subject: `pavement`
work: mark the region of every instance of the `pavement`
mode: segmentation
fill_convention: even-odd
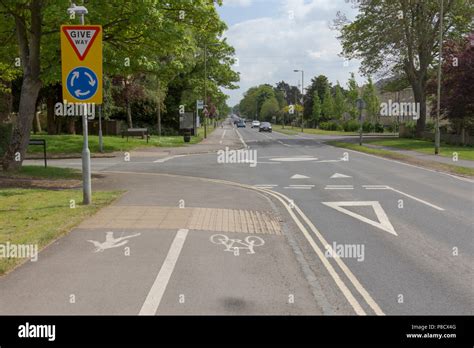
[[[95,181],[93,190],[122,188],[128,192],[117,202],[105,209],[41,252],[37,262],[28,262],[0,279],[0,314],[321,314],[398,315],[405,314],[472,315],[474,311],[472,273],[474,261],[473,224],[473,184],[472,180],[370,155],[325,145],[325,137],[260,133],[254,129],[235,129],[226,124],[224,129],[217,129],[203,146],[187,148],[188,153],[143,151],[131,152],[130,162],[120,157],[109,159],[92,159],[92,169],[106,177]],[[80,168],[80,160],[55,160],[54,165]],[[247,161],[255,155],[258,162]]]

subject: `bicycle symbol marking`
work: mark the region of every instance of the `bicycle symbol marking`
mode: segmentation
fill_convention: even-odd
[[[257,236],[247,236],[244,240],[238,239],[232,239],[225,235],[221,234],[215,234],[210,237],[210,241],[214,244],[221,244],[225,246],[225,251],[233,252],[235,257],[240,255],[240,250],[246,249],[248,254],[255,254],[254,247],[264,245],[265,243],[263,239]]]

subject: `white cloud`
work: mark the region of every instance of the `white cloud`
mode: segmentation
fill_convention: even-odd
[[[249,88],[256,85],[266,83],[274,84],[282,80],[296,86],[302,74],[293,72],[294,69],[303,69],[305,73],[304,86],[308,86],[311,78],[320,74],[324,74],[334,83],[339,80],[344,86],[351,72],[357,72],[359,63],[351,61],[348,66],[344,66],[344,59],[338,56],[341,50],[337,37],[340,33],[330,29],[329,25],[335,17],[338,10],[342,10],[346,13],[351,10],[344,1],[326,0],[317,0],[309,1],[299,0],[288,0],[280,2],[279,15],[274,17],[262,17],[233,24],[225,34],[229,42],[236,50],[236,55],[239,59],[239,66],[234,69],[239,71],[241,78],[239,90],[227,91],[230,96],[229,105],[234,105],[239,102],[244,92]],[[288,11],[294,11],[293,16],[289,15]]]
[[[250,6],[251,5],[253,1],[251,0],[223,0],[223,5],[227,6],[246,7]]]

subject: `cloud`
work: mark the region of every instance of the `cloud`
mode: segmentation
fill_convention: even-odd
[[[251,5],[253,1],[251,0],[223,0],[223,5],[226,6],[243,7],[247,7]]]
[[[347,13],[353,10],[344,1],[326,0],[315,0],[311,1],[297,0],[286,0],[275,3],[278,8],[277,15],[270,17],[261,17],[242,21],[231,26],[225,34],[230,44],[234,46],[239,63],[234,69],[240,72],[241,80],[239,84],[240,90],[226,91],[231,97],[228,104],[233,105],[238,103],[246,90],[255,85],[266,83],[274,84],[282,80],[296,86],[302,75],[293,72],[294,69],[301,69],[305,71],[304,83],[305,87],[309,84],[311,78],[320,74],[325,74],[334,84],[338,80],[344,85],[352,72],[357,72],[360,63],[351,61],[347,67],[343,58],[338,56],[342,49],[337,38],[338,32],[330,29],[330,25],[339,9]]]

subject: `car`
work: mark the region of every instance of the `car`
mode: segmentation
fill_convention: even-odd
[[[256,120],[252,121],[252,123],[251,128],[260,127],[260,121]]]
[[[246,125],[244,121],[242,120],[240,120],[237,124],[237,128],[246,128]]]
[[[259,127],[259,132],[272,132],[272,127],[270,123],[268,122],[262,122]]]

